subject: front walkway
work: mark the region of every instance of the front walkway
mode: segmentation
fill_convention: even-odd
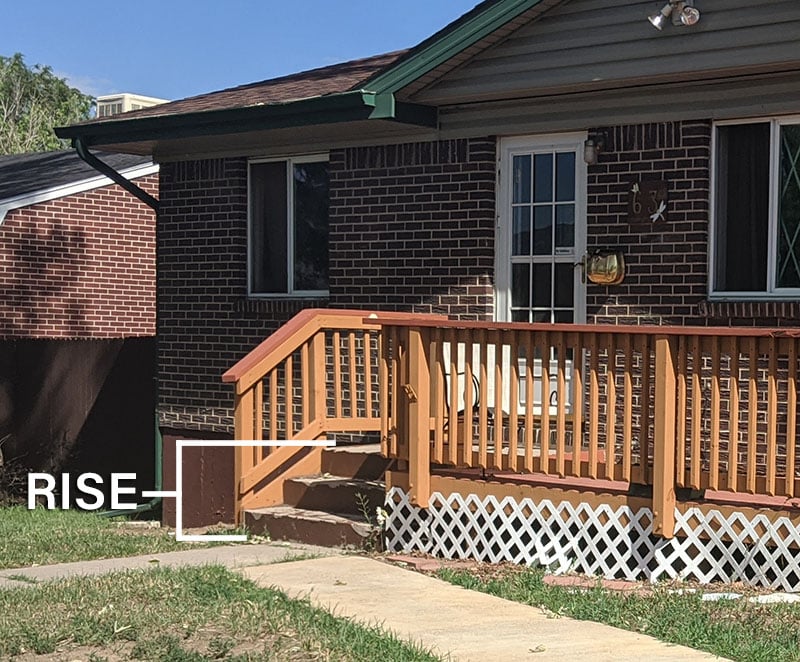
[[[156,565],[174,567],[209,564],[218,564],[237,569],[263,587],[273,586],[293,597],[309,597],[314,605],[367,624],[377,624],[407,640],[411,640],[457,661],[590,659],[594,662],[646,659],[650,662],[720,659],[688,648],[666,644],[650,637],[595,623],[548,615],[539,609],[464,589],[431,577],[369,558],[342,554],[336,550],[298,544],[271,544],[224,546],[175,552],[0,571],[0,588],[32,586],[24,579],[41,581],[73,576],[96,575],[120,570],[152,568]],[[323,557],[291,561],[306,556]]]

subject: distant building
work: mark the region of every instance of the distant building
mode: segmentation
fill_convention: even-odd
[[[150,107],[167,102],[168,100],[128,93],[122,93],[118,94],[106,95],[97,97],[97,118],[107,117],[121,113]]]

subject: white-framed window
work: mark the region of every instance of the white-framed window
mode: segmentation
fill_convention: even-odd
[[[251,160],[248,165],[248,295],[256,297],[319,297],[328,295],[328,222],[329,200],[328,155],[313,155],[279,159]]]
[[[773,298],[800,298],[800,117],[717,122],[714,128],[712,184],[712,221],[710,248],[710,295],[722,299]]]

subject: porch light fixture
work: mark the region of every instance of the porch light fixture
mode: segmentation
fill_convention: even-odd
[[[596,134],[592,135],[584,142],[584,160],[587,165],[593,165],[597,163],[599,154],[605,149],[606,139],[605,135],[601,133]]]
[[[669,0],[660,11],[648,17],[648,19],[655,28],[661,31],[669,18],[671,18],[673,25],[677,25],[692,26],[698,23],[700,19],[700,13],[698,9],[694,7],[694,0]]]

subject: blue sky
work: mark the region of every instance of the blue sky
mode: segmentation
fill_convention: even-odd
[[[273,77],[414,45],[473,7],[479,0],[304,0],[284,3],[276,0],[148,0],[92,2],[68,0],[29,0],[4,3],[0,28],[0,55],[8,56],[20,51],[28,64],[49,64],[58,75],[68,78],[72,85],[91,95],[128,92],[173,99]]]

